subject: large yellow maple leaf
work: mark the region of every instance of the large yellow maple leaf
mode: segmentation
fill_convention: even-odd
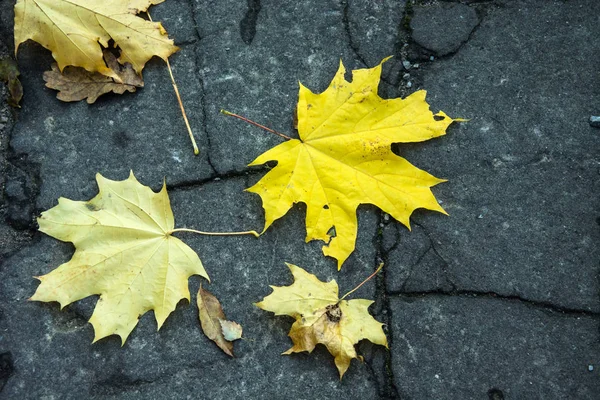
[[[97,174],[99,194],[88,202],[60,198],[58,205],[42,214],[38,221],[40,231],[63,241],[72,242],[77,250],[71,259],[48,274],[38,278],[41,282],[31,300],[47,302],[58,301],[63,306],[92,295],[101,295],[90,320],[95,332],[94,342],[112,334],[119,335],[123,343],[137,324],[139,317],[153,309],[159,329],[181,299],[190,300],[188,278],[192,275],[208,277],[197,254],[183,242],[170,234],[174,231],[174,219],[165,185],[159,193],[155,193],[149,188],[139,183],[132,173],[125,181],[112,181]]]
[[[366,339],[376,344],[387,346],[387,339],[380,323],[369,314],[368,308],[374,301],[364,299],[342,300],[338,297],[338,286],[335,280],[326,283],[321,281],[314,275],[295,265],[287,264],[294,276],[294,282],[291,286],[279,287],[271,286],[273,292],[256,305],[260,308],[272,312],[276,315],[289,315],[296,319],[291,328],[289,335],[293,342],[294,346],[282,354],[288,354],[305,351],[312,352],[317,344],[324,344],[333,357],[341,379],[348,368],[352,359],[361,357],[357,355],[354,345],[361,340]]]
[[[285,215],[295,202],[303,202],[307,205],[306,218],[306,242],[317,239],[328,243],[323,249],[324,254],[338,259],[338,270],[354,249],[357,235],[357,223],[356,208],[361,204],[374,204],[410,229],[409,217],[416,208],[424,208],[444,213],[429,188],[443,181],[417,168],[391,151],[391,143],[424,141],[445,134],[446,129],[454,120],[441,111],[434,116],[425,100],[426,92],[421,90],[405,98],[383,99],[377,94],[384,59],[378,66],[368,69],[353,70],[351,83],[344,78],[345,69],[342,63],[328,88],[322,94],[315,94],[301,84],[297,109],[299,139],[289,140],[267,151],[254,160],[250,165],[258,165],[277,160],[277,165],[249,190],[261,196],[265,213],[265,230],[277,219]],[[329,234],[333,227],[336,235]]]
[[[68,65],[82,67],[91,72],[96,71],[120,81],[119,76],[104,64],[101,48],[98,43],[107,48],[111,38],[121,50],[121,54],[118,60],[121,64],[130,63],[137,73],[141,72],[146,62],[155,55],[165,59],[178,49],[168,37],[166,32],[160,23],[147,21],[136,16],[137,13],[146,11],[150,5],[161,3],[165,0],[18,0],[15,6],[15,24],[14,35],[16,52],[20,44],[28,39],[32,39],[51,51],[61,71]]]

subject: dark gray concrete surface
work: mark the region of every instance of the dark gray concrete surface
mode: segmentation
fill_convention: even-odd
[[[144,70],[145,87],[134,94],[102,96],[95,104],[59,102],[41,78],[52,62],[49,52],[32,42],[21,46],[18,60],[25,92],[21,110],[6,106],[7,89],[0,84],[0,399],[294,398],[299,399],[596,399],[600,390],[600,133],[587,122],[600,111],[600,3],[595,0],[392,1],[386,0],[266,1],[167,0],[151,10],[153,18],[161,21],[182,50],[170,58],[202,155],[194,157],[164,63],[154,58]],[[158,332],[151,312],[143,317],[123,348],[114,336],[92,345],[93,329],[87,322],[97,299],[91,297],[60,310],[58,305],[27,302],[38,284],[31,276],[45,274],[71,257],[73,247],[36,232],[35,215],[55,205],[59,196],[85,201],[97,193],[94,175],[98,172],[111,179],[125,179],[132,169],[141,182],[158,190],[166,177],[177,226],[208,230],[262,229],[263,213],[259,197],[243,191],[262,176],[267,168],[246,168],[247,163],[282,139],[219,113],[222,107],[294,136],[292,118],[299,80],[315,92],[325,89],[342,59],[348,68],[372,67],[389,54],[395,57],[385,64],[380,94],[395,97],[426,88],[432,108],[470,121],[451,126],[446,137],[418,144],[394,146],[394,150],[419,167],[450,181],[432,189],[450,216],[418,211],[413,215],[411,232],[372,206],[360,206],[358,248],[339,273],[334,260],[323,257],[320,242],[304,243],[304,206],[295,207],[260,238],[179,236],[200,255],[213,282],[206,286],[221,299],[227,316],[243,324],[246,339],[235,343],[236,358],[230,359],[200,333],[195,306],[182,302]],[[384,323],[391,350],[362,341],[358,347],[366,362],[354,361],[341,382],[330,355],[321,347],[312,354],[279,355],[289,347],[290,318],[276,317],[251,305],[270,292],[268,285],[286,285],[292,281],[284,262],[298,264],[323,279],[336,279],[345,293],[369,274],[381,259],[387,264],[382,273],[355,294],[376,300],[371,312]],[[12,0],[0,0],[0,56],[12,55]],[[190,289],[195,294],[200,280],[191,278]]]

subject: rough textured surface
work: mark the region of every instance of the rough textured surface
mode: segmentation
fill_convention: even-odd
[[[490,398],[595,399],[600,391],[600,247],[600,135],[588,122],[600,103],[600,80],[597,56],[600,52],[600,6],[596,0],[386,1],[169,0],[151,9],[153,19],[161,21],[182,50],[170,59],[202,154],[194,157],[164,63],[155,59],[144,70],[145,87],[134,94],[102,96],[94,105],[60,103],[40,78],[52,62],[48,52],[31,42],[21,47],[18,59],[25,91],[21,110],[5,106],[6,88],[0,87],[0,399],[14,399],[283,398],[411,399]],[[199,280],[191,279],[192,305],[182,302],[158,334],[152,314],[144,316],[123,349],[117,336],[90,345],[94,333],[88,321],[96,299],[89,298],[59,310],[58,305],[27,302],[37,284],[32,276],[46,273],[71,257],[73,247],[35,232],[34,216],[56,204],[58,196],[84,200],[96,195],[95,172],[112,179],[125,179],[132,168],[140,181],[158,190],[166,177],[177,226],[208,230],[261,230],[263,215],[259,197],[242,191],[257,181],[268,167],[247,169],[246,164],[282,139],[219,113],[222,107],[291,135],[298,80],[317,92],[326,88],[342,57],[348,69],[373,65],[389,54],[380,91],[386,97],[425,88],[433,109],[471,120],[451,127],[446,137],[419,144],[394,146],[397,153],[448,182],[433,188],[449,217],[417,210],[410,231],[372,207],[360,207],[358,248],[338,274],[334,260],[322,256],[319,242],[304,243],[304,206],[298,205],[260,237],[209,237],[179,234],[201,257],[212,280],[206,288],[219,297],[227,316],[243,324],[245,340],[235,342],[236,359],[231,359],[200,333],[194,296]],[[330,355],[321,347],[310,355],[279,356],[288,348],[291,319],[274,316],[251,305],[269,293],[269,286],[292,283],[285,261],[299,265],[323,279],[337,279],[342,292],[351,289],[373,270],[381,258],[387,263],[381,274],[358,291],[355,296],[376,299],[372,313],[387,326],[390,351],[363,341],[358,347],[366,362],[354,361],[341,383]],[[12,54],[12,0],[0,2],[0,56]]]
[[[393,346],[392,355],[395,383],[402,398],[423,399],[483,399],[491,392],[498,391],[506,398],[533,398],[556,399],[565,398],[594,399],[600,389],[597,372],[588,369],[597,365],[600,355],[596,336],[590,333],[598,331],[600,322],[597,316],[561,313],[539,308],[532,308],[518,301],[508,301],[491,297],[451,296],[393,298],[390,303],[393,321],[392,330]]]
[[[469,42],[452,58],[434,62],[423,72],[423,84],[435,109],[460,108],[458,116],[472,119],[467,123],[458,125],[444,138],[431,143],[426,149],[403,147],[402,152],[418,166],[425,164],[434,175],[449,179],[449,183],[438,185],[437,193],[451,217],[420,214],[415,217],[417,234],[427,236],[428,243],[407,236],[406,230],[400,229],[401,244],[390,254],[401,269],[414,266],[422,246],[433,246],[437,253],[429,253],[415,269],[441,269],[435,266],[438,262],[446,268],[446,276],[457,289],[496,293],[506,296],[516,296],[569,308],[598,312],[598,265],[600,258],[599,200],[600,186],[599,174],[600,136],[587,122],[600,94],[598,85],[591,84],[600,80],[594,58],[587,55],[600,52],[600,43],[589,40],[600,33],[600,25],[587,25],[583,10],[589,6],[594,10],[592,20],[600,22],[600,3],[579,1],[567,4],[552,2],[540,8],[536,2],[508,2],[504,7],[491,10]],[[395,279],[388,282],[390,290],[400,290],[404,280],[394,273]],[[431,282],[415,290],[432,290],[437,285]],[[521,19],[527,20],[528,30],[519,30]],[[406,241],[413,251],[402,245]]]
[[[466,5],[458,3],[445,4],[441,3],[428,6],[420,6],[414,7],[414,14],[410,23],[412,31],[412,38],[417,44],[430,51],[437,56],[444,56],[458,50],[461,45],[468,40],[470,34],[479,22],[475,9]]]
[[[302,215],[298,211],[287,220],[285,229],[272,230],[259,240],[251,236],[228,238],[200,237],[184,234],[180,235],[201,257],[212,281],[205,286],[220,299],[228,318],[243,323],[245,340],[237,342],[235,348],[236,358],[232,360],[201,334],[196,309],[183,301],[157,334],[152,312],[144,315],[123,349],[116,335],[92,345],[93,331],[87,321],[96,300],[90,298],[67,307],[61,312],[56,305],[25,302],[37,285],[31,276],[48,271],[69,258],[71,247],[44,236],[8,260],[0,273],[2,332],[0,348],[11,349],[16,373],[7,383],[1,395],[10,398],[34,399],[67,393],[74,398],[92,394],[98,398],[113,396],[117,398],[194,398],[200,393],[209,398],[277,398],[283,388],[295,398],[312,399],[316,393],[329,398],[346,397],[377,398],[377,389],[366,364],[354,362],[348,373],[348,381],[356,381],[352,385],[340,384],[330,355],[322,348],[313,355],[281,356],[291,345],[287,335],[291,321],[260,310],[252,305],[269,293],[269,284],[291,284],[291,276],[283,261],[293,261],[323,279],[336,278],[342,290],[352,288],[372,267],[375,256],[370,237],[363,232],[360,249],[349,261],[345,275],[337,275],[335,264],[321,257],[319,244],[304,245],[302,236],[295,234],[302,229]],[[171,199],[177,226],[190,226],[210,230],[258,227],[261,218],[259,204],[243,191],[247,180],[241,177],[211,183],[192,189],[172,189]],[[377,222],[373,212],[366,212],[360,222],[367,232],[374,232]],[[374,283],[360,288],[359,296],[373,298]],[[191,291],[196,294],[198,281],[192,278]],[[315,391],[305,392],[303,382]],[[123,179],[127,176],[115,174],[114,179]],[[40,368],[50,364],[53,368]]]

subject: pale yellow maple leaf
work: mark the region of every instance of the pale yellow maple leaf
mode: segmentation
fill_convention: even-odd
[[[445,181],[417,168],[391,151],[391,143],[419,142],[444,135],[447,128],[454,120],[441,111],[434,116],[425,100],[426,92],[421,90],[405,98],[383,99],[377,93],[384,58],[378,66],[368,69],[353,70],[352,83],[344,80],[345,69],[342,63],[328,88],[322,94],[315,94],[301,84],[297,109],[299,139],[289,140],[267,151],[254,160],[250,165],[260,165],[270,161],[277,161],[277,165],[249,190],[261,196],[265,213],[265,230],[276,220],[286,214],[295,202],[306,203],[306,241],[321,240],[327,243],[323,248],[324,254],[338,259],[338,270],[354,249],[358,229],[356,211],[359,204],[374,204],[410,229],[409,217],[416,208],[424,208],[445,213],[432,194],[430,187]],[[335,228],[335,235],[331,235],[331,228]]]
[[[188,278],[192,275],[200,275],[208,279],[206,272],[196,253],[184,243],[170,234],[174,231],[174,219],[165,185],[159,193],[153,192],[150,188],[139,183],[132,173],[125,181],[113,181],[96,174],[100,194],[86,202],[60,198],[58,205],[42,214],[38,221],[41,231],[60,240],[73,243],[76,250],[71,260],[45,275],[38,278],[41,282],[31,300],[47,302],[58,301],[62,307],[91,295],[101,295],[90,320],[95,332],[94,341],[113,334],[120,335],[123,345],[143,314],[153,309],[159,329],[181,299],[190,300]]]
[[[387,346],[387,339],[380,323],[369,314],[368,308],[374,301],[364,299],[340,300],[338,296],[338,286],[335,280],[326,283],[321,281],[314,275],[297,266],[286,263],[292,272],[295,281],[291,286],[279,287],[271,286],[273,292],[255,305],[262,309],[273,312],[277,315],[289,315],[296,319],[291,328],[289,335],[293,342],[293,347],[282,354],[288,354],[305,351],[312,352],[317,344],[323,344],[333,356],[341,379],[348,368],[353,358],[363,359],[356,352],[354,345],[361,340],[366,339],[376,344]]]
[[[166,32],[160,23],[148,21],[136,16],[137,13],[146,11],[150,5],[161,3],[165,0],[18,0],[15,6],[15,21],[14,36],[16,53],[20,44],[27,40],[32,39],[51,51],[61,71],[68,65],[81,67],[91,72],[99,72],[120,82],[119,76],[110,68],[104,64],[101,45],[108,49],[110,38],[122,50],[118,60],[120,64],[130,63],[137,73],[141,72],[146,62],[155,55],[165,60],[178,49],[168,37]]]

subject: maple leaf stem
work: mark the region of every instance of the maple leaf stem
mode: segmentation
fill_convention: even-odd
[[[168,69],[173,87],[180,107],[183,118],[188,131],[189,136],[193,146],[194,154],[199,156],[199,150],[194,137],[187,117],[186,112],[181,99],[177,84],[176,84],[168,58],[165,59]],[[150,21],[153,21],[148,10],[147,14]]]
[[[341,301],[349,295],[357,290],[363,285],[371,279],[381,270],[384,265],[383,261],[382,263],[380,263],[377,269],[368,277],[357,286],[353,289],[348,292],[342,297],[341,297],[339,301]]]
[[[277,135],[287,140],[292,140],[292,138],[288,136],[269,128],[265,126],[248,119],[244,117],[230,112],[222,109],[221,108],[220,112],[225,115],[235,117],[265,130],[269,132]]]
[[[170,234],[178,232],[189,232],[203,235],[216,236],[227,236],[244,235],[248,234],[257,237],[261,236],[254,230],[247,231],[233,232],[208,232],[191,229],[185,228],[179,228],[168,231],[167,234]]]

